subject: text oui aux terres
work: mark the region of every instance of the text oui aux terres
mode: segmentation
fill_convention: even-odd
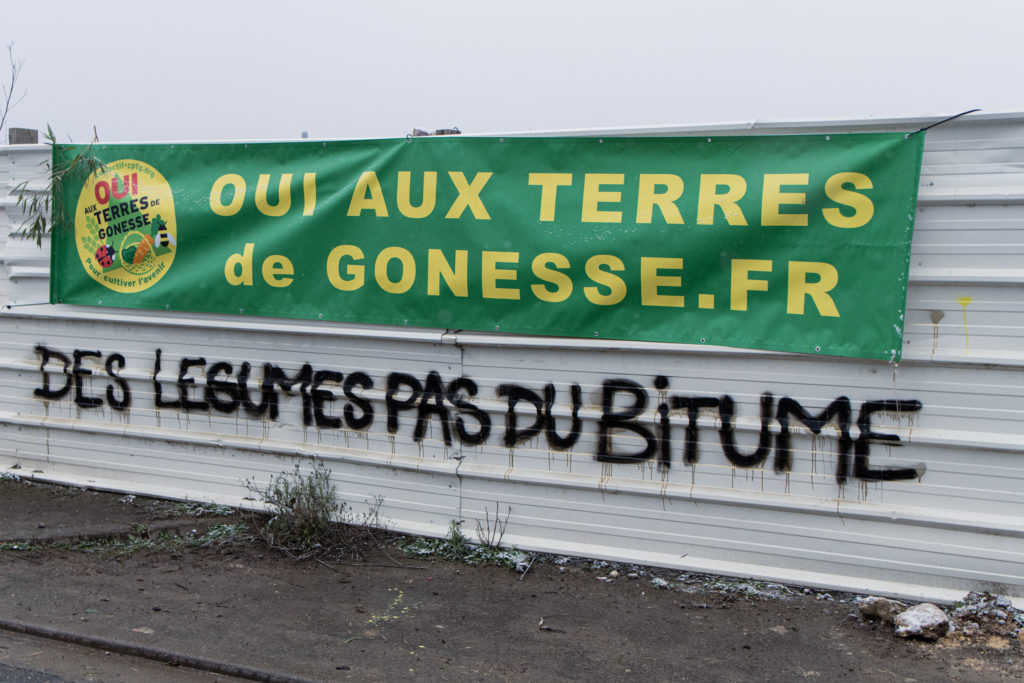
[[[382,402],[388,434],[398,433],[401,413],[413,419],[412,440],[422,442],[433,419],[438,422],[445,445],[487,443],[492,431],[491,414],[480,405],[479,386],[465,375],[446,381],[434,370],[424,380],[405,372],[390,372],[383,380],[383,391],[368,373],[316,370],[308,363],[290,372],[273,363],[264,363],[257,384],[253,365],[184,357],[178,361],[176,381],[162,377],[162,352],[156,349],[151,378],[155,408],[244,415],[252,419],[278,420],[282,397],[299,395],[303,425],[326,429],[365,430],[372,425]],[[654,460],[663,468],[671,468],[673,442],[682,445],[682,462],[691,465],[699,463],[701,418],[708,410],[716,413],[721,451],[732,466],[744,468],[763,467],[774,450],[773,470],[788,473],[792,468],[791,423],[795,420],[817,436],[831,423],[837,433],[836,483],[844,484],[850,476],[865,481],[919,479],[926,471],[923,463],[906,467],[870,467],[870,444],[901,445],[899,436],[874,430],[871,417],[877,413],[916,413],[923,407],[919,401],[890,399],[862,401],[856,420],[858,437],[853,439],[854,404],[842,395],[816,414],[791,397],[760,396],[760,430],[757,446],[744,452],[736,443],[736,401],[730,396],[672,394],[668,377],[656,376],[652,384],[660,399],[652,406],[649,390],[634,380],[623,378],[605,379],[600,386],[595,459],[608,463],[635,463]],[[108,407],[120,411],[130,409],[133,391],[121,373],[127,363],[123,354],[76,349],[70,355],[42,345],[36,347],[43,381],[33,394],[45,400],[61,400],[70,394],[79,409]],[[495,386],[496,397],[504,406],[503,445],[510,448],[542,436],[551,450],[572,450],[583,432],[583,393],[579,384],[571,384],[562,398],[568,409],[557,406],[558,391],[552,382],[541,389],[508,383]],[[104,374],[109,382],[101,395],[88,378]],[[625,433],[632,437],[625,446],[614,438]]]
[[[483,299],[520,300],[525,294],[550,304],[566,301],[574,292],[574,279],[567,270],[581,265],[589,281],[582,288],[583,297],[594,306],[614,306],[626,300],[627,281],[618,274],[628,266],[615,254],[593,254],[582,264],[572,264],[566,255],[552,251],[526,257],[533,279],[526,287],[518,285],[521,253],[512,251],[483,251],[471,257]],[[417,284],[417,271],[427,273],[420,281],[428,296],[441,296],[443,282],[450,296],[469,297],[469,250],[428,249],[425,257],[400,246],[389,246],[372,255],[372,281],[383,293],[406,294]],[[438,172],[421,172],[419,202],[413,204],[412,171],[398,171],[391,210],[378,174],[368,170],[360,176],[349,200],[347,215],[387,217],[395,209],[406,218],[425,218],[434,214],[438,197]],[[813,261],[790,261],[785,265],[787,280],[787,314],[803,315],[809,297],[820,315],[837,318],[840,314],[830,293],[837,286],[840,275],[831,263]],[[875,212],[871,199],[861,191],[873,188],[870,178],[861,173],[839,172],[824,181],[824,196],[839,205],[820,209],[827,223],[844,229],[866,226]],[[749,224],[740,203],[747,192],[747,179],[737,174],[701,174],[695,215],[697,225],[712,225],[717,217],[736,227]],[[767,174],[761,175],[761,226],[807,226],[809,214],[793,212],[792,207],[806,205],[806,192],[785,191],[809,185],[809,173]],[[639,261],[640,305],[685,308],[681,257],[640,257]],[[684,180],[675,174],[641,174],[636,177],[636,223],[651,223],[657,211],[666,224],[685,223],[676,201],[684,194]],[[284,254],[261,255],[254,267],[255,243],[247,243],[225,261],[225,281],[234,286],[253,286],[256,267],[267,285],[278,288],[291,286],[296,276],[294,263]],[[586,223],[622,223],[621,206],[625,174],[583,174],[580,221]],[[326,278],[336,290],[348,292],[359,290],[367,283],[364,251],[356,244],[341,244],[331,249],[325,264]],[[459,220],[467,210],[475,220],[491,220],[482,193],[494,173],[478,171],[471,180],[462,172],[450,171],[447,175],[456,195],[444,217]],[[768,282],[757,275],[773,272],[773,261],[763,259],[731,259],[729,310],[747,311],[748,292],[768,290]],[[578,182],[572,173],[529,173],[526,184],[539,189],[537,221],[555,221],[558,191]],[[248,183],[240,174],[224,174],[215,181],[210,194],[211,211],[228,217],[241,211],[248,195]],[[291,211],[293,174],[283,173],[278,182],[276,204],[268,198],[272,174],[259,174],[253,200],[258,211],[266,216],[283,216]],[[302,216],[312,215],[316,207],[316,173],[302,174]],[[698,308],[716,308],[713,294],[700,294]]]
[[[764,227],[800,227],[809,225],[809,214],[799,209],[806,206],[811,182],[809,173],[762,173],[756,179],[761,191],[759,207],[749,207],[748,179],[740,174],[706,173],[699,175],[695,216],[689,217],[698,225],[711,226],[721,217],[729,226],[748,226],[748,214],[759,208],[758,224]],[[553,222],[559,210],[559,189],[576,187],[582,175],[582,189],[574,216],[557,216],[585,223],[615,224],[624,222],[623,191],[628,182],[625,173],[528,173],[525,186],[538,188],[532,196],[537,208],[536,221]],[[368,212],[381,219],[393,215],[395,210],[408,219],[430,218],[438,208],[438,171],[418,172],[419,202],[413,202],[413,172],[399,171],[396,178],[384,178],[395,185],[383,184],[375,171],[363,171],[356,183],[348,202],[347,216],[356,217]],[[819,209],[825,222],[837,228],[861,228],[874,216],[874,203],[865,192],[874,188],[870,177],[860,172],[845,171],[832,174],[822,183],[821,191],[834,205]],[[687,223],[677,202],[684,196],[685,180],[675,173],[637,174],[629,180],[630,196],[636,199],[629,208],[636,224],[652,224],[657,213],[666,224]],[[491,220],[483,192],[495,173],[488,171],[476,172],[471,180],[463,171],[447,171],[446,176],[456,195],[445,211],[444,219],[460,219],[467,209],[475,220]],[[247,179],[235,172],[219,176],[210,188],[209,207],[218,216],[234,216],[242,210],[249,195]],[[292,209],[292,188],[296,173],[281,173],[277,184],[276,203],[269,198],[272,174],[258,174],[252,200],[260,214],[272,217],[286,216]],[[316,172],[302,173],[302,216],[314,215],[317,201]],[[521,193],[516,195],[529,202],[532,195]]]

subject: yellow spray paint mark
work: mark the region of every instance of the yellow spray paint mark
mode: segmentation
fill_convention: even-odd
[[[965,355],[968,351],[969,345],[969,340],[967,326],[967,319],[966,315],[967,307],[971,302],[972,300],[970,296],[957,297],[957,301],[962,307],[963,311],[963,315],[965,338]]]

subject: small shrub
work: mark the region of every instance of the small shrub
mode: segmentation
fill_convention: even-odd
[[[271,516],[259,526],[258,533],[268,545],[293,553],[309,554],[318,549],[329,547],[336,541],[334,515],[343,513],[345,506],[337,501],[336,487],[329,482],[330,471],[319,461],[308,475],[303,475],[297,464],[292,472],[286,472],[273,476],[267,486],[261,487],[253,480],[246,481],[246,487],[272,509]]]
[[[496,551],[501,549],[508,522],[511,512],[511,507],[508,507],[504,521],[500,518],[499,503],[495,502],[495,515],[493,523],[489,515],[489,511],[485,508],[485,521],[482,525],[479,519],[476,523],[477,535],[481,546]]]

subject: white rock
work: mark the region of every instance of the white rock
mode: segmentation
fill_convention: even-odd
[[[858,598],[857,603],[861,613],[866,616],[881,619],[890,623],[893,623],[897,615],[901,612],[907,609],[908,605],[902,602],[878,596],[867,596],[869,597]]]
[[[896,626],[895,635],[906,638],[914,636],[934,640],[946,634],[949,629],[948,619],[943,611],[932,603],[921,603],[897,615],[895,621]]]

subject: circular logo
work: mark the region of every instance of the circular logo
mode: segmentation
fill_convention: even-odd
[[[166,180],[155,168],[141,161],[123,159],[108,164],[88,177],[80,194],[75,215],[75,235],[79,255],[85,269],[94,280],[114,291],[129,293],[145,290],[160,280],[172,264],[177,246],[177,234],[172,192]]]

